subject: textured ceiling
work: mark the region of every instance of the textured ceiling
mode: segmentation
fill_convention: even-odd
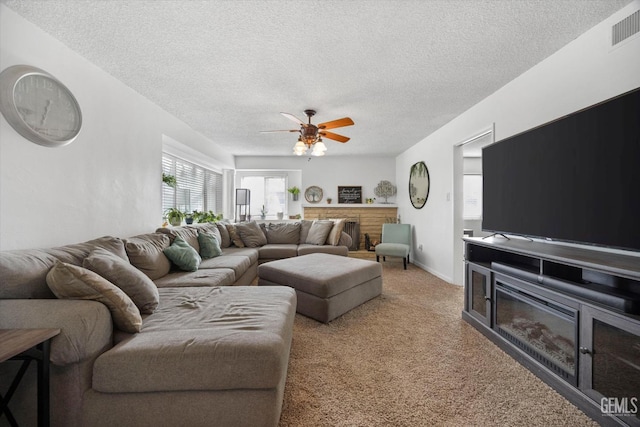
[[[349,116],[356,125],[334,130],[352,139],[346,145],[328,141],[328,155],[399,154],[629,3],[630,0],[521,0],[414,1],[410,0],[330,1],[206,1],[2,0],[9,7],[74,50],[235,155],[289,155],[297,137],[290,133],[260,134],[260,130],[295,129],[296,125],[278,113],[287,111],[304,120],[303,109],[317,109],[313,124]]]

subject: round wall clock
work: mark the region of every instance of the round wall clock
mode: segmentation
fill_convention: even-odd
[[[20,135],[37,144],[49,147],[57,147],[69,144],[75,139],[80,131],[82,123],[82,116],[80,108],[74,96],[63,84],[50,74],[38,68],[26,65],[16,65],[5,69],[0,75],[0,110],[7,121]]]

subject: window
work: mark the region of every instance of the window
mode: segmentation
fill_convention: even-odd
[[[266,218],[272,219],[277,218],[277,213],[281,212],[283,213],[287,212],[287,189],[286,191],[287,180],[287,176],[256,176],[243,176],[240,180],[240,188],[247,188],[251,191],[250,204],[250,212],[253,218],[259,218],[264,205]]]
[[[478,175],[465,174],[463,177],[463,196],[464,200],[463,209],[463,218],[467,220],[477,220],[482,218],[482,175],[476,174]]]
[[[217,214],[223,212],[222,192],[223,186],[222,174],[213,171],[168,154],[163,152],[162,167],[163,173],[175,176],[177,185],[173,188],[163,183],[162,198],[162,212],[174,207],[184,212],[203,211],[212,211]]]

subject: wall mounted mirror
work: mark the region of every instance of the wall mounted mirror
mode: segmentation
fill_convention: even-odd
[[[411,166],[409,184],[409,193],[411,202],[414,208],[421,209],[426,203],[429,193],[430,184],[429,173],[426,164],[422,161],[420,161]]]

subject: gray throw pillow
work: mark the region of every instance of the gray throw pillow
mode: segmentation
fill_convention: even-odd
[[[159,303],[159,294],[156,286],[149,277],[128,262],[106,250],[101,248],[97,248],[91,252],[89,256],[83,260],[83,267],[92,271],[98,274],[119,288],[130,297],[141,313],[149,314],[154,312]]]
[[[148,276],[152,280],[159,279],[170,272],[171,264],[163,252],[171,243],[168,235],[157,233],[150,233],[132,237],[125,240],[125,247],[127,255],[131,264]]]
[[[92,300],[100,302],[109,308],[116,328],[125,332],[135,333],[140,331],[142,322],[139,310],[130,298],[118,287],[96,273],[81,267],[57,261],[46,277],[47,284],[56,297],[60,299]]]
[[[245,246],[251,248],[260,247],[267,244],[267,239],[260,226],[254,221],[246,223],[241,223],[236,225],[236,229],[241,239]]]
[[[315,220],[311,226],[308,233],[305,243],[309,244],[318,245],[324,245],[330,232],[334,225],[334,222],[330,220]]]
[[[298,244],[300,237],[301,223],[297,222],[295,223],[269,223],[266,227],[266,231],[267,243],[272,244]]]
[[[309,231],[313,223],[313,221],[307,220],[303,220],[299,223],[301,224],[299,245],[300,244],[302,244],[306,243],[306,240],[308,236]]]
[[[226,248],[230,247],[231,243],[231,239],[230,238],[229,233],[224,222],[219,222],[217,223],[216,224],[216,228],[217,227],[221,237],[220,244],[221,244],[221,248]]]

